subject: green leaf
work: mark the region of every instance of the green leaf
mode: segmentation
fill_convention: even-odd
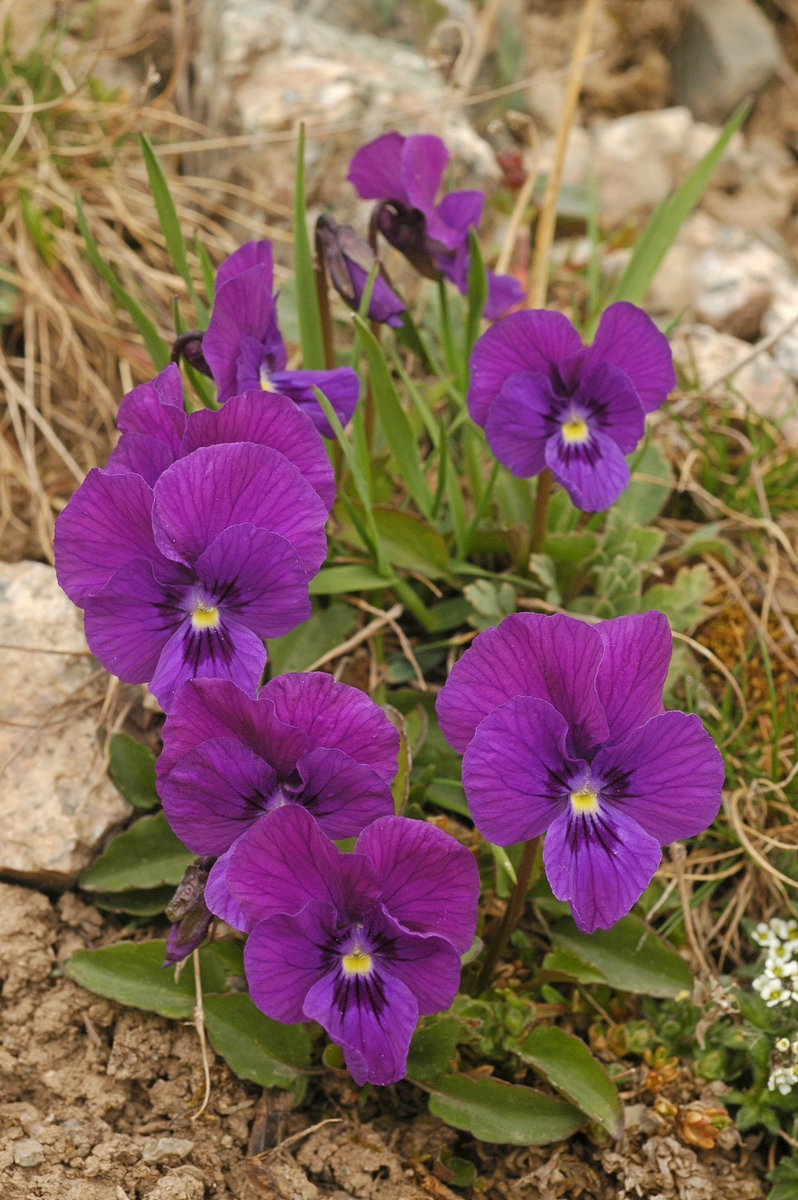
[[[203,1001],[206,1028],[213,1046],[239,1078],[248,1079],[266,1088],[277,1087],[293,1090],[297,1104],[306,1091],[307,1075],[303,1073],[311,1064],[311,1042],[303,1025],[284,1025],[267,1017],[255,1006],[248,994],[231,992],[223,995],[206,995]]]
[[[547,535],[543,547],[543,551],[555,564],[579,567],[585,564],[598,549],[598,539],[595,534],[588,532],[572,533],[555,533]]]
[[[165,368],[170,361],[170,350],[140,306],[126,290],[102,257],[97,244],[87,224],[80,199],[77,195],[75,199],[78,225],[86,245],[86,254],[91,264],[108,285],[116,302],[128,312],[137,330],[143,339],[155,367],[159,371]]]
[[[680,186],[660,204],[650,219],[636,245],[631,258],[611,298],[615,301],[625,300],[635,304],[641,304],[662,261],[684,222],[698,203],[715,168],[734,134],[741,126],[750,112],[751,100],[746,100],[738,108],[727,123],[714,145]]]
[[[568,1138],[586,1122],[584,1116],[568,1102],[519,1085],[513,1085],[497,1079],[485,1078],[473,1080],[464,1075],[442,1075],[425,1086],[429,1092],[429,1111],[453,1127],[470,1132],[482,1141],[525,1145],[540,1145]]]
[[[467,300],[468,304],[465,335],[465,376],[462,381],[462,390],[465,391],[468,383],[468,359],[480,332],[480,324],[488,295],[487,275],[478,236],[473,227],[468,228],[469,253],[468,282]]]
[[[297,150],[293,221],[293,251],[303,369],[320,370],[325,369],[326,363],[320,311],[312,256],[307,228],[305,188],[305,134],[304,125],[300,124]]]
[[[155,1012],[172,1019],[191,1019],[195,1002],[193,971],[185,968],[176,984],[174,968],[162,968],[166,950],[164,939],[137,943],[122,943],[90,951],[76,951],[64,966],[65,973],[82,986],[96,993],[127,1005]],[[224,990],[226,977],[223,966],[210,948],[199,950],[203,993]]]
[[[166,247],[176,271],[184,280],[193,303],[199,327],[203,329],[208,325],[208,309],[197,295],[187,260],[185,245],[177,213],[166,178],[147,135],[142,133],[139,138],[150,185]]]
[[[402,713],[389,704],[384,704],[383,709],[391,722],[398,731],[400,736],[400,741],[398,755],[398,769],[391,786],[391,790],[396,814],[401,815],[406,807],[410,785],[410,774],[412,766],[412,753],[410,747],[405,719]]]
[[[706,611],[703,603],[715,586],[707,565],[702,563],[690,568],[680,568],[672,585],[657,584],[648,589],[642,596],[639,607],[640,611],[659,611],[665,614],[674,630],[684,632],[701,620]]]
[[[566,976],[585,984],[607,982],[603,974],[596,968],[561,946],[556,946],[551,952],[544,957],[542,967],[544,971],[558,976]]]
[[[407,1078],[414,1080],[423,1080],[432,1079],[447,1072],[455,1055],[457,1042],[463,1037],[461,1023],[454,1017],[442,1017],[418,1028],[412,1038],[409,1051],[407,1067]]]
[[[186,868],[194,861],[194,857],[172,832],[162,811],[155,815],[142,818],[127,830],[115,837],[100,857],[80,877],[79,886],[87,891],[117,892],[158,887],[167,884],[179,884]]]
[[[346,639],[353,631],[357,622],[357,613],[353,607],[342,603],[331,603],[328,608],[316,610],[310,618],[282,637],[266,641],[272,676],[288,672],[302,671]]]
[[[346,565],[327,568],[321,571],[310,583],[309,590],[311,595],[327,595],[363,591],[370,591],[391,587],[394,576],[382,576],[370,566]]]
[[[615,1086],[599,1063],[580,1039],[555,1026],[539,1026],[534,1028],[527,1037],[518,1056],[543,1075],[553,1086],[592,1120],[600,1125],[614,1138],[619,1137],[624,1128],[623,1108]]]
[[[598,930],[589,935],[579,931],[571,919],[558,922],[552,928],[553,941],[601,971],[609,986],[634,993],[660,998],[671,998],[692,990],[693,978],[688,966],[678,954],[668,946],[639,918],[629,915],[607,930]]]
[[[373,510],[374,517],[388,560],[397,567],[422,574],[434,580],[449,575],[450,564],[446,543],[439,533],[422,520],[408,513],[385,507],[375,506]],[[333,514],[341,527],[338,536],[350,545],[364,549],[362,538],[345,512],[337,506]],[[362,505],[353,504],[353,509],[361,518],[361,523],[365,516]]]
[[[657,517],[667,502],[675,482],[671,465],[656,445],[650,442],[639,457],[634,457],[633,474],[646,475],[663,480],[663,486],[633,479],[614,506],[614,510],[620,513],[631,522],[640,526],[645,526]]]
[[[153,916],[161,912],[167,907],[174,895],[174,886],[166,885],[162,887],[150,889],[138,889],[120,892],[109,892],[92,894],[92,901],[96,906],[107,911],[120,912],[142,917]]]
[[[435,633],[441,633],[460,627],[469,617],[473,611],[471,604],[465,596],[454,596],[435,605],[430,609],[429,631]]]
[[[369,369],[372,392],[382,428],[403,480],[419,509],[426,518],[430,520],[433,504],[433,498],[424,478],[419,458],[418,446],[408,417],[401,405],[393,383],[387,362],[381,348],[366,322],[356,315],[354,320],[360,335]]]
[[[155,765],[155,758],[149,749],[124,733],[118,733],[111,736],[109,758],[109,773],[116,787],[135,809],[148,810],[160,803],[156,788]]]

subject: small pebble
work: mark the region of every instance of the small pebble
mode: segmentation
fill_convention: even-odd
[[[193,1142],[188,1140],[170,1137],[156,1139],[148,1139],[144,1146],[142,1153],[142,1160],[146,1163],[157,1163],[171,1157],[182,1159],[190,1153],[193,1147]]]
[[[28,1168],[38,1166],[44,1162],[44,1152],[42,1144],[34,1138],[18,1140],[14,1145],[14,1160],[17,1165]]]

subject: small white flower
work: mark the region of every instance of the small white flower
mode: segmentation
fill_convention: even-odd
[[[756,980],[754,984],[761,984],[757,988],[766,1004],[770,1007],[780,1004],[788,1004],[793,997],[792,992],[785,988],[780,979],[766,976]]]
[[[781,962],[787,962],[791,961],[791,954],[789,953],[785,944],[776,943],[772,945],[768,948],[768,961]]]
[[[787,1095],[798,1081],[798,1077],[793,1068],[776,1068],[769,1077],[767,1088],[772,1091],[777,1090],[783,1095]]]
[[[769,923],[771,931],[781,940],[785,941],[789,939],[792,932],[789,922],[777,917],[773,917]]]
[[[791,1049],[788,1037],[781,1037],[775,1043],[775,1049],[783,1053],[784,1053]]]
[[[798,971],[798,962],[793,960],[786,962],[774,960],[769,957],[765,964],[764,973],[767,978],[785,979],[793,977]]]
[[[759,923],[752,934],[752,939],[762,946],[766,947],[777,944],[778,940],[769,927],[769,926],[763,923]]]

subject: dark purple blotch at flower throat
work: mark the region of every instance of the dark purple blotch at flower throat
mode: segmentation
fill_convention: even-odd
[[[660,406],[676,383],[668,340],[641,309],[623,301],[610,305],[603,314],[593,343],[585,348],[571,322],[561,313],[545,310],[517,312],[496,323],[478,339],[470,358],[471,380],[467,402],[472,420],[485,428],[488,442],[498,461],[519,477],[532,477],[548,467],[576,506],[587,512],[604,511],[619,497],[629,482],[631,472],[624,456],[634,451],[644,431],[646,414]]]
[[[546,833],[542,860],[555,897],[569,901],[576,925],[585,932],[608,928],[632,908],[659,867],[662,845],[700,833],[710,825],[719,811],[724,773],[722,758],[697,716],[664,710],[661,696],[673,650],[668,620],[658,612],[606,620],[593,627],[571,617],[516,613],[478,637],[455,666],[437,701],[438,720],[448,743],[463,754],[463,783],[473,819],[485,839],[505,847]]]
[[[347,177],[362,198],[380,201],[372,217],[372,225],[424,275],[431,278],[446,276],[464,296],[468,290],[469,249],[468,234],[470,228],[478,229],[485,195],[477,190],[453,191],[436,200],[449,158],[448,149],[439,137],[421,134],[405,137],[393,131],[361,147],[353,156]],[[485,318],[494,319],[522,300],[523,289],[516,279],[488,271],[488,296],[484,312]]]
[[[361,834],[352,854],[341,854],[302,805],[288,804],[259,819],[236,844],[227,869],[226,884],[241,915],[239,927],[249,932],[244,962],[252,999],[265,1014],[286,1024],[316,1019],[343,1050],[349,1071],[357,1083],[391,1084],[404,1077],[410,1041],[419,1017],[449,1008],[458,989],[461,954],[471,947],[476,924],[479,878],[474,856],[453,838],[428,823],[389,815],[370,824]],[[220,916],[226,911],[209,898],[209,906]]]

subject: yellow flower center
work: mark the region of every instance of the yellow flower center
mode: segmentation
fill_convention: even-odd
[[[192,612],[191,617],[193,627],[197,630],[212,629],[218,627],[220,619],[218,608],[214,606],[209,606],[202,604],[198,604]]]
[[[272,384],[268,374],[266,371],[265,367],[261,367],[259,374],[260,386],[261,390],[268,392],[275,392],[275,388]]]
[[[571,793],[570,798],[573,809],[577,813],[582,813],[591,814],[597,812],[599,807],[598,797],[595,792],[588,790],[584,790],[576,793]]]
[[[582,444],[589,440],[589,432],[586,420],[572,415],[569,420],[561,424],[561,430],[563,441],[567,444]]]
[[[369,975],[372,965],[372,959],[370,955],[355,947],[351,952],[342,958],[342,964],[345,974],[350,975]]]

